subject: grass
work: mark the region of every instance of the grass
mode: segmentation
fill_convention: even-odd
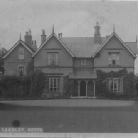
[[[3,103],[4,104],[0,104],[0,127],[13,127],[11,123],[15,120],[19,120],[20,122],[20,127],[26,127],[24,128],[32,127],[43,128],[44,132],[73,132],[78,133],[76,132],[91,133],[93,132],[98,133],[122,133],[129,132],[129,133],[133,132],[137,133],[138,131],[138,111],[137,104],[132,106],[126,107],[94,107],[60,107],[32,106],[22,106]]]

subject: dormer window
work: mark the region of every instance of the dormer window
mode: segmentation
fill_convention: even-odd
[[[48,65],[58,65],[59,59],[59,53],[48,53]]]
[[[119,65],[119,52],[109,52],[108,55],[108,65],[114,65],[112,66]]]
[[[81,66],[86,66],[86,59],[81,59]]]
[[[24,49],[22,48],[20,48],[18,52],[18,58],[22,60],[23,58],[24,60]]]

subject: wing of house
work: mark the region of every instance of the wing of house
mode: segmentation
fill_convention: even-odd
[[[125,68],[129,72],[134,72],[134,61],[136,57],[137,51],[137,42],[123,42],[121,38],[114,32],[110,36],[104,37],[100,37],[100,28],[98,24],[95,27],[95,32],[94,37],[62,37],[61,33],[58,37],[53,31],[51,34],[41,45],[39,48],[32,56],[34,59],[34,68],[39,69],[47,75],[48,81],[48,86],[47,91],[56,95],[63,94],[64,82],[64,77],[68,75],[70,80],[74,80],[77,86],[75,88],[76,93],[73,94],[75,95],[83,97],[94,95],[95,87],[95,81],[97,78],[97,70],[101,70],[105,72],[117,71],[121,70]],[[122,76],[121,78],[109,79],[110,85],[113,81],[113,91],[117,85],[117,92],[123,92],[123,81]]]
[[[8,53],[3,57],[4,59],[4,67],[5,71],[4,74],[7,75],[20,75],[27,74],[27,67],[28,63],[31,59],[32,54],[36,51],[27,44],[24,41],[20,40],[8,51]]]

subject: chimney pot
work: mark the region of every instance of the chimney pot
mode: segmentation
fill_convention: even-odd
[[[25,41],[26,45],[27,43],[30,47],[32,44],[32,38],[31,31],[30,29],[28,33],[27,31],[24,37]]]
[[[28,33],[29,31],[29,35],[31,35],[31,30],[29,29]]]
[[[100,28],[99,23],[97,22],[95,27],[93,28],[95,28],[94,39],[94,43],[99,43],[100,45],[101,41]]]
[[[36,52],[37,49],[36,40],[32,40],[32,44],[31,46]]]
[[[60,33],[58,33],[58,37],[60,37]]]
[[[43,44],[46,40],[45,30],[43,28],[41,38],[41,44]]]

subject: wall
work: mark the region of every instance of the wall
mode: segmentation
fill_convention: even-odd
[[[109,41],[103,48],[99,53],[97,57],[94,59],[94,63],[95,69],[96,70],[99,68],[103,69],[105,71],[117,70],[121,70],[123,68],[127,68],[128,71],[134,71],[134,59],[132,55],[130,53],[123,45],[114,35]],[[117,67],[118,66],[113,67],[109,66],[108,63],[108,52],[119,52],[120,54],[120,62],[119,60],[120,65]]]
[[[72,57],[68,52],[61,44],[56,38],[55,36],[52,36],[48,42],[43,46],[39,52],[35,55],[34,60],[34,67],[36,68],[40,68],[43,72],[48,73],[63,73],[65,75],[70,74],[68,73],[72,72],[73,61]],[[47,53],[50,52],[59,52],[59,65],[55,67],[49,66],[48,67]]]
[[[31,58],[32,54],[25,48],[24,47],[22,44],[20,44],[7,56],[8,57],[4,59],[4,68],[5,70],[4,74],[7,75],[17,75],[18,73],[18,66],[20,65],[24,65],[25,67],[25,73],[26,75],[26,71],[28,62]],[[18,52],[19,48],[24,48],[24,54],[25,54],[24,56],[24,60],[19,60],[18,57]]]

